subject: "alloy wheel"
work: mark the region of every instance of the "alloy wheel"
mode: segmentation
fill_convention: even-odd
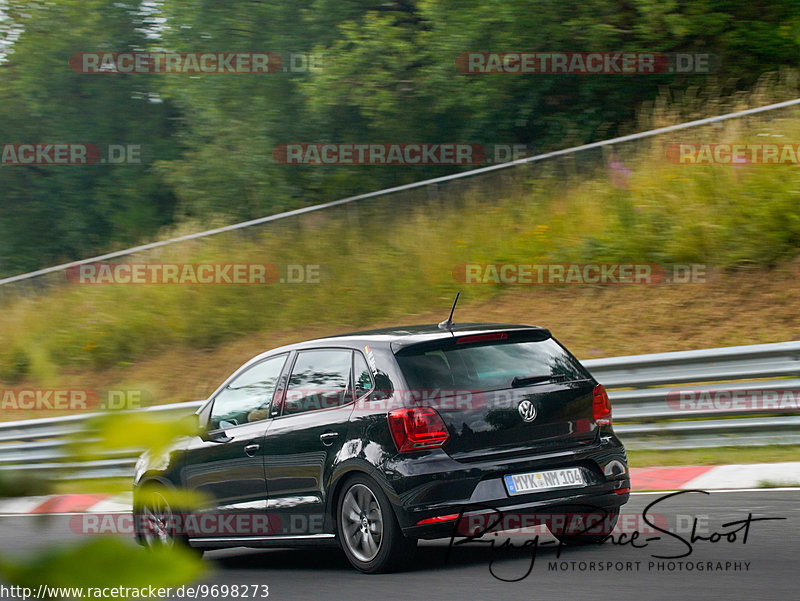
[[[373,492],[366,485],[358,483],[352,486],[346,492],[341,508],[342,537],[349,550],[358,560],[366,563],[372,561],[379,553],[384,534],[384,524],[383,517],[379,503]]]
[[[150,492],[150,497],[142,509],[143,526],[144,530],[143,535],[147,547],[164,546],[170,547],[174,545],[175,539],[172,531],[174,527],[174,514],[164,496],[157,492]]]

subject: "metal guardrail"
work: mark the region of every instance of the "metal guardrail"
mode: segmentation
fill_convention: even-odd
[[[800,444],[800,417],[798,407],[800,394],[800,341],[587,360],[582,362],[598,380],[609,389],[616,432],[630,449],[664,449],[783,444]],[[689,399],[696,403],[692,409],[680,406],[680,392],[694,392]],[[714,394],[722,391],[737,395],[741,401],[721,400]]]
[[[0,423],[0,471],[30,472],[38,476],[64,480],[75,479],[88,479],[132,476],[135,461],[142,449],[114,450],[92,460],[77,462],[70,460],[66,447],[74,435],[87,433],[87,422],[98,415],[98,413]],[[205,401],[193,401],[151,407],[143,410],[168,417],[178,417],[190,414],[201,406]]]
[[[800,341],[587,360],[582,362],[610,392],[615,430],[629,449],[669,449],[780,444],[800,444],[800,414],[797,404],[800,399]],[[138,449],[121,450],[82,462],[71,461],[64,451],[69,436],[84,432],[88,415],[73,416],[0,423],[0,469],[27,472],[63,479],[96,478],[131,475]],[[178,416],[187,414],[202,406],[203,400],[152,407],[144,411]],[[739,394],[740,403],[712,402],[711,394],[722,391]],[[699,407],[690,409],[680,407],[680,392],[692,391]],[[763,401],[767,396],[770,400],[766,408]],[[758,399],[754,404],[748,397]]]

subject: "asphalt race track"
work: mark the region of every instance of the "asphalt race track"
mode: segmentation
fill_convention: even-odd
[[[643,534],[636,542],[642,549],[607,542],[601,546],[563,548],[558,558],[556,546],[544,543],[555,539],[544,533],[531,569],[532,547],[521,547],[534,536],[511,536],[517,548],[510,552],[475,543],[454,546],[447,561],[449,541],[422,542],[412,569],[403,573],[369,576],[354,571],[339,550],[263,550],[241,549],[216,551],[205,554],[210,569],[205,584],[268,584],[269,599],[334,600],[480,600],[531,599],[576,600],[734,599],[775,600],[797,598],[800,527],[800,489],[763,490],[683,494],[661,501],[647,512],[686,524],[690,530],[679,534],[689,540],[693,518],[699,515],[698,532],[708,536],[740,529],[731,543],[725,535],[719,542],[695,541],[691,555],[678,559],[655,559],[652,555],[681,555],[689,548],[678,539],[661,533],[661,540],[643,541],[655,533]],[[17,552],[78,540],[81,536],[70,532],[67,515],[47,517],[15,516],[0,518],[0,549]],[[623,512],[640,516],[647,506],[664,494],[635,494]],[[787,518],[751,522],[745,543],[743,524],[722,526],[747,519],[750,512],[753,518]],[[523,578],[515,582],[504,582],[493,575],[509,580]]]

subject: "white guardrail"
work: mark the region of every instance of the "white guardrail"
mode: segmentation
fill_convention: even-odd
[[[582,362],[610,392],[615,430],[629,449],[668,449],[785,444],[800,444],[800,341],[587,360]],[[117,477],[131,476],[139,449],[118,451],[79,462],[70,459],[65,449],[70,436],[85,431],[86,421],[94,415],[71,416],[0,423],[0,470],[26,472],[37,476],[64,479]],[[189,414],[201,406],[203,401],[149,407],[143,411],[179,416]]]

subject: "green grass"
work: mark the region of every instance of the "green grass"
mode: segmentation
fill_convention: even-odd
[[[51,492],[53,494],[119,494],[132,492],[133,486],[133,482],[132,478],[112,478],[80,480],[68,480],[53,482]]]
[[[778,482],[767,480],[763,480],[758,483],[757,488],[775,488],[792,487],[796,487],[800,486],[800,482],[795,481],[793,482],[785,481],[787,482]]]
[[[666,160],[665,149],[672,142],[731,141],[800,140],[800,113],[793,111],[665,136],[619,151],[631,172],[625,188],[613,185],[600,160],[592,171],[579,170],[569,162],[553,163],[507,175],[514,181],[495,179],[464,189],[439,191],[448,202],[429,200],[425,192],[369,202],[285,221],[245,234],[228,234],[168,247],[135,258],[132,262],[319,264],[323,275],[321,284],[227,285],[112,285],[84,286],[67,283],[62,273],[50,278],[52,285],[44,292],[16,294],[5,288],[0,319],[0,381],[9,384],[22,381],[51,382],[66,372],[124,367],[170,348],[210,349],[249,334],[286,330],[289,324],[323,325],[346,329],[448,306],[455,289],[468,287],[467,302],[483,302],[508,288],[497,284],[463,286],[453,279],[454,266],[466,263],[626,262],[647,263],[706,263],[721,269],[776,265],[796,257],[800,248],[800,169],[797,165],[681,166]]]
[[[773,445],[769,446],[739,447],[726,447],[694,449],[660,450],[627,450],[630,467],[645,467],[695,465],[714,465],[741,464],[787,462],[800,460],[800,446],[794,445]]]

